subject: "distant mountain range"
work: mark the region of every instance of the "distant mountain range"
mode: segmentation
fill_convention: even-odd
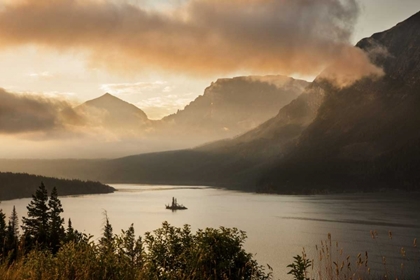
[[[160,135],[170,134],[181,138],[192,139],[196,138],[195,145],[219,139],[237,136],[247,131],[256,127],[277,114],[280,108],[289,103],[300,95],[309,84],[305,81],[282,76],[255,76],[239,77],[228,79],[219,79],[206,88],[203,95],[197,98],[183,109],[174,114],[163,118],[159,125]]]
[[[61,176],[89,178],[106,182],[209,185],[252,191],[276,193],[308,193],[374,191],[385,189],[419,190],[420,176],[418,169],[420,164],[420,38],[420,12],[391,29],[361,40],[356,46],[369,54],[372,62],[384,70],[385,75],[375,79],[366,77],[347,87],[340,88],[319,76],[308,86],[302,82],[289,79],[279,87],[265,81],[263,85],[248,78],[220,80],[208,88],[203,96],[198,98],[183,110],[162,120],[158,126],[165,128],[172,125],[182,131],[187,126],[197,131],[232,131],[236,133],[257,125],[248,119],[248,114],[258,116],[263,123],[231,139],[222,140],[185,150],[144,154],[116,159],[91,162],[53,161],[44,161],[45,166],[54,167]],[[258,107],[258,112],[265,108],[262,100],[248,101],[248,94],[240,94],[248,89],[254,93],[270,92],[266,95],[273,99],[276,92],[286,99],[290,98],[287,104],[281,105],[272,118],[263,122],[263,114],[251,113]],[[22,162],[14,163],[15,168],[21,168]]]
[[[213,83],[205,90],[203,95],[199,96],[183,109],[176,113],[156,121],[149,120],[146,114],[139,108],[108,93],[100,97],[86,102],[76,107],[74,111],[85,119],[84,125],[100,132],[104,130],[121,140],[119,144],[124,146],[124,141],[128,141],[132,145],[138,142],[138,147],[132,152],[170,150],[184,148],[190,148],[208,142],[236,136],[256,127],[278,113],[279,109],[300,95],[309,83],[305,81],[282,76],[255,76],[239,77],[228,79],[220,79]],[[113,149],[107,145],[106,149]]]

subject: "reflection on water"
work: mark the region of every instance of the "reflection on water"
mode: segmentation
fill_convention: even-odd
[[[293,255],[300,254],[304,246],[309,255],[314,253],[315,245],[326,239],[328,233],[332,234],[333,244],[338,243],[337,250],[343,248],[346,255],[356,256],[360,252],[369,251],[371,265],[382,266],[381,254],[394,255],[388,261],[388,269],[398,270],[403,259],[398,257],[401,247],[405,247],[408,255],[418,253],[413,248],[413,239],[420,236],[420,212],[419,195],[407,194],[364,194],[321,196],[286,196],[243,193],[203,187],[179,186],[117,185],[111,185],[119,190],[112,194],[106,194],[69,197],[60,197],[65,211],[63,216],[67,218],[71,217],[74,227],[99,238],[104,221],[104,210],[108,214],[115,233],[128,228],[132,222],[138,235],[158,228],[164,220],[177,227],[189,223],[193,229],[209,227],[236,227],[247,232],[248,238],[245,246],[247,250],[255,254],[260,264],[269,264],[274,268],[276,276],[285,279],[287,271],[286,267],[292,260]],[[7,216],[15,204],[19,215],[26,214],[26,206],[31,199],[19,199],[0,203]],[[172,197],[177,197],[189,210],[173,212],[165,209],[165,205],[171,201]],[[377,239],[371,239],[370,230],[377,230],[379,235]],[[393,239],[388,238],[388,231],[392,231]]]

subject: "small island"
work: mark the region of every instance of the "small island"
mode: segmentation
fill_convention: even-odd
[[[177,200],[174,196],[172,199],[172,204],[165,205],[166,207],[166,209],[174,211],[179,210],[184,210],[188,209],[188,208],[181,204],[179,204],[178,205]]]

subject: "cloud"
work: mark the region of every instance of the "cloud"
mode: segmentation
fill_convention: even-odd
[[[171,87],[167,85],[167,81],[156,81],[154,82],[147,82],[125,83],[103,84],[99,87],[102,91],[106,92],[120,96],[127,95],[139,94],[148,93],[168,92],[168,89],[171,89]]]
[[[128,72],[148,70],[152,67],[168,71],[185,73],[198,76],[232,73],[236,71],[269,72],[288,74],[316,75],[339,57],[346,58],[349,54],[357,56],[357,60],[369,65],[369,60],[360,59],[363,54],[349,51],[352,47],[349,42],[360,10],[355,0],[194,0],[180,1],[170,9],[158,10],[145,6],[129,4],[133,1],[81,0],[12,0],[4,3],[0,11],[0,47],[6,47],[30,44],[62,50],[81,51],[88,55],[90,67],[104,67],[111,70]],[[372,67],[358,67],[367,71],[364,75],[369,75]]]
[[[10,93],[0,88],[0,134],[38,133],[45,134],[65,131],[69,125],[79,125],[84,122],[79,115],[72,109],[72,105],[66,101],[56,98],[50,98],[45,96],[25,94]]]
[[[370,63],[370,57],[378,55],[378,54],[383,55],[384,49],[375,49],[367,54],[359,48],[348,48],[340,57],[333,61],[331,65],[319,75],[319,78],[329,80],[338,87],[343,88],[352,85],[356,81],[368,75],[371,79],[376,79],[384,75],[384,70]]]
[[[148,116],[152,119],[160,119],[173,113],[177,110],[183,108],[190,103],[194,95],[191,93],[185,94],[180,95],[176,94],[171,94],[164,96],[159,96],[148,98],[136,103],[136,107],[137,106],[146,112]]]
[[[43,71],[45,72],[35,73],[30,73],[26,75],[30,77],[32,78],[39,79],[51,79],[55,77],[55,75],[47,71]]]

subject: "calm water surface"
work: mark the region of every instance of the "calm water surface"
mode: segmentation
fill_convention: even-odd
[[[209,227],[236,227],[247,232],[248,238],[245,245],[247,251],[254,253],[260,264],[270,264],[274,269],[276,278],[288,279],[286,265],[293,261],[292,257],[301,253],[304,246],[309,256],[315,255],[315,245],[326,239],[330,232],[334,246],[338,242],[338,249],[343,248],[345,255],[355,256],[360,252],[369,251],[371,265],[383,268],[381,254],[389,255],[387,262],[387,270],[398,270],[403,259],[398,257],[402,246],[406,249],[407,253],[413,261],[419,252],[413,248],[413,240],[420,237],[420,210],[419,195],[407,194],[365,194],[318,196],[289,196],[253,194],[201,187],[158,186],[140,185],[111,185],[119,190],[112,194],[61,197],[64,210],[63,217],[72,219],[73,226],[80,231],[93,234],[97,239],[100,235],[104,220],[104,210],[107,214],[116,234],[122,229],[127,229],[133,222],[137,235],[160,227],[162,222],[166,221],[175,226],[190,224],[193,229]],[[26,213],[26,206],[31,199],[19,199],[1,202],[1,207],[8,217],[14,204],[20,217]],[[166,210],[164,205],[170,203],[172,196],[178,198],[178,202],[187,206],[189,210],[173,212]],[[373,241],[370,230],[377,230],[379,237]],[[393,236],[392,240],[387,236],[390,230]]]

